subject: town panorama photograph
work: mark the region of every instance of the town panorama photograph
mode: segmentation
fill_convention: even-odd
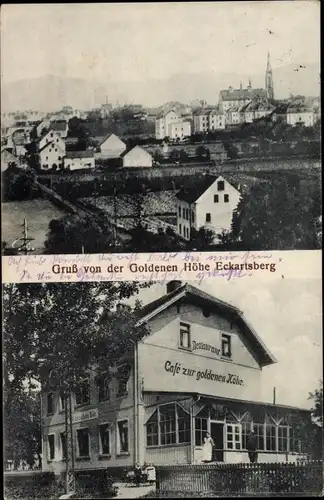
[[[258,2],[88,4],[4,5],[2,9],[1,92],[2,255],[122,252],[322,249],[320,151],[321,117],[320,86],[320,4],[315,1]]]

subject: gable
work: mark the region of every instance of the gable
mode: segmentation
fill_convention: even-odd
[[[116,135],[112,134],[102,142],[100,147],[104,149],[119,149],[126,148],[126,144],[120,139]]]
[[[126,156],[130,158],[134,157],[138,158],[139,157],[152,158],[151,154],[142,148],[138,146],[135,146],[132,150],[128,152],[125,156],[126,158]]]
[[[222,194],[229,194],[234,195],[238,198],[240,197],[240,193],[223,177],[219,176],[215,181],[214,183],[210,185],[210,186],[196,201],[196,203],[200,203],[205,201],[215,194],[221,193]],[[219,181],[223,181],[225,189],[221,191],[218,191],[217,187]]]

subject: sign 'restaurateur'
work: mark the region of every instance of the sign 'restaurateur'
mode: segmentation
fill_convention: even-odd
[[[217,355],[218,357],[220,354],[220,349],[212,345],[205,343],[201,342],[197,342],[193,340],[192,343],[192,349],[193,351],[198,350],[202,350],[210,352]]]

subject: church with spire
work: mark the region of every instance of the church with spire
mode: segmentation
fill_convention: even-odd
[[[274,100],[274,92],[273,77],[271,64],[270,59],[270,54],[268,51],[267,62],[266,72],[265,79],[265,88],[267,92],[267,96],[270,101]]]
[[[243,106],[245,106],[253,101],[255,103],[266,103],[271,102],[274,98],[274,91],[273,78],[269,52],[268,51],[265,79],[265,88],[253,88],[251,78],[249,78],[249,82],[246,88],[242,88],[242,84],[240,81],[240,88],[236,89],[230,86],[225,90],[221,90],[219,96],[219,108],[222,113],[225,113],[229,110],[235,108],[239,109]]]

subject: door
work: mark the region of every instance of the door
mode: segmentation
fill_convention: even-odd
[[[210,433],[214,443],[212,462],[213,461],[223,462],[224,460],[224,438],[223,433],[224,429],[224,425],[223,423],[219,423],[211,422],[210,425]]]

